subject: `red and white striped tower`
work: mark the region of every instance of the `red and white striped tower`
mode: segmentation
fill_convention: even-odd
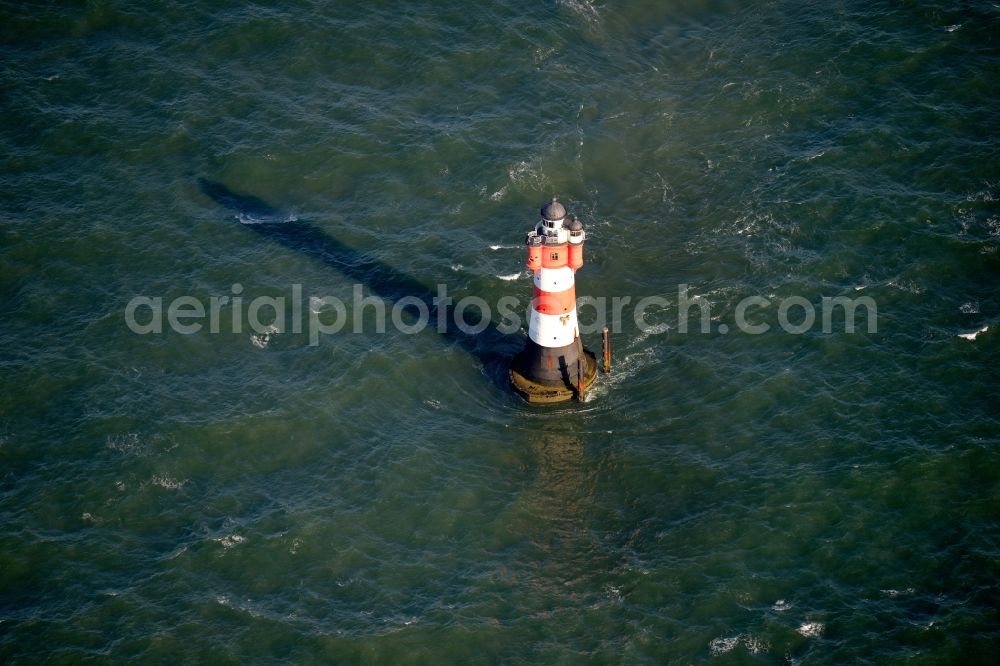
[[[585,349],[580,338],[576,307],[575,273],[583,264],[583,248],[586,235],[581,222],[575,216],[568,221],[565,207],[554,198],[540,210],[541,218],[534,230],[527,234],[527,266],[533,273],[533,296],[531,302],[527,341],[524,350],[515,357],[511,365],[510,374],[513,387],[530,402],[555,402],[582,397],[596,375],[596,360],[594,354]]]

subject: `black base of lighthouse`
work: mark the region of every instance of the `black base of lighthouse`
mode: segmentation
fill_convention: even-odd
[[[578,337],[574,342],[563,347],[552,348],[542,347],[529,338],[524,348],[511,362],[510,377],[513,388],[530,403],[551,403],[583,398],[586,391],[592,384],[597,374],[596,356],[582,345],[582,340]]]

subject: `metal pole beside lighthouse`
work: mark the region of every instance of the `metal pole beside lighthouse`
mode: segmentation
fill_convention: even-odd
[[[583,264],[583,248],[586,235],[581,222],[575,216],[567,222],[566,208],[554,198],[540,210],[541,218],[534,230],[527,233],[527,265],[533,274],[533,290],[526,346],[511,362],[510,375],[513,388],[527,400],[534,403],[549,403],[582,398],[596,376],[597,365],[595,355],[583,347],[577,320],[575,288],[575,273]]]

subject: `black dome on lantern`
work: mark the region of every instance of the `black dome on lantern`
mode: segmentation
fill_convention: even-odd
[[[550,203],[547,204],[540,209],[540,214],[543,219],[550,221],[562,220],[566,215],[566,209],[562,204],[558,202],[556,197],[553,197]]]

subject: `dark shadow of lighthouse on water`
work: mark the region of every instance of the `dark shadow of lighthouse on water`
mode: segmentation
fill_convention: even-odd
[[[493,378],[502,389],[507,389],[504,373],[508,354],[504,349],[511,346],[511,337],[501,333],[493,326],[488,326],[479,334],[463,332],[455,323],[453,304],[443,304],[440,308],[433,303],[437,294],[415,279],[335,239],[316,226],[306,221],[289,219],[259,198],[234,192],[221,183],[199,178],[198,183],[202,192],[218,204],[235,213],[238,218],[252,218],[254,222],[243,227],[269,240],[326,264],[356,283],[363,284],[379,296],[395,302],[404,297],[416,297],[426,304],[429,314],[427,329],[437,330],[445,339],[456,344],[473,356],[482,364],[487,375]],[[476,329],[481,322],[481,315],[469,308],[462,315],[468,329]],[[435,328],[441,314],[448,325],[442,330]],[[403,310],[415,322],[417,317],[408,309]]]

